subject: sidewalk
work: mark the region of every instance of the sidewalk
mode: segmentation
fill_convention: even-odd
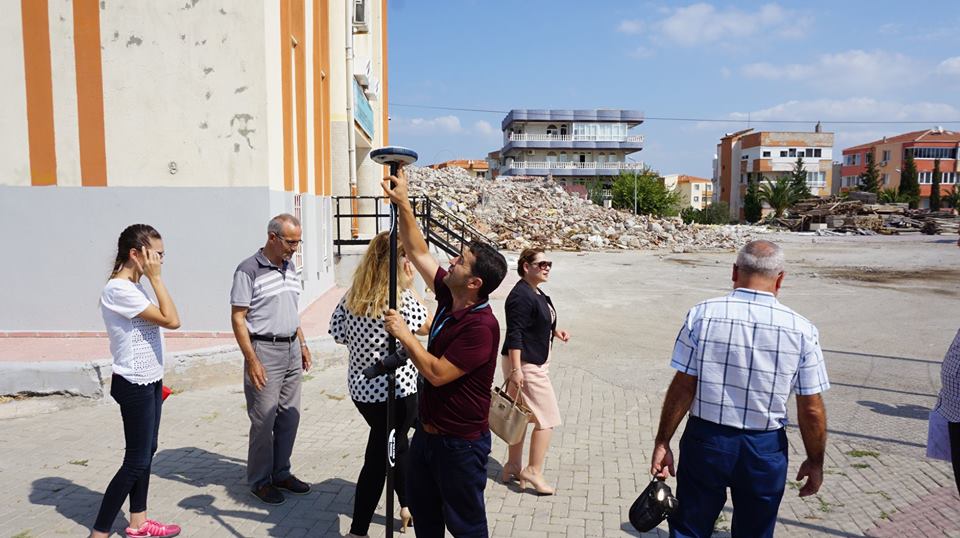
[[[0,395],[24,392],[40,394],[65,393],[96,398],[102,397],[104,386],[109,383],[111,361],[108,340],[105,335],[72,335],[64,333],[59,336],[41,335],[0,337]],[[216,377],[223,374],[219,365],[231,363],[239,369],[239,351],[232,333],[180,333],[176,331],[166,331],[164,340],[167,352],[165,379],[169,385],[180,389],[207,386]],[[327,322],[346,289],[335,287],[326,292],[301,314],[301,326],[312,350],[331,360],[343,360],[343,354],[336,348],[327,334]]]

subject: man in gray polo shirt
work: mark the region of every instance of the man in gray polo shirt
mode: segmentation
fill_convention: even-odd
[[[302,374],[311,367],[311,357],[301,330],[298,309],[301,286],[292,257],[301,243],[302,232],[299,220],[290,214],[280,214],[269,221],[267,243],[257,253],[240,263],[234,274],[231,296],[233,331],[245,360],[244,392],[250,424],[247,479],[252,493],[266,504],[282,504],[285,499],[280,489],[296,494],[307,494],[311,487],[292,475],[290,459],[299,424]]]

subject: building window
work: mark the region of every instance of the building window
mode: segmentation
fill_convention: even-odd
[[[813,157],[813,148],[806,148],[804,151],[804,156],[807,157]]]
[[[813,152],[814,153],[813,156],[817,158],[821,157],[822,155],[822,150],[819,148],[815,148]]]
[[[932,172],[918,172],[918,183],[923,184],[932,184]]]
[[[556,134],[557,129],[556,126],[551,124],[547,127],[546,132],[547,135],[552,135]]]
[[[890,154],[891,154],[890,150],[883,150],[882,153],[882,161],[889,161],[890,159]]]
[[[693,186],[694,190],[700,190],[700,185],[698,184],[694,184]]]
[[[844,156],[844,165],[855,166],[860,164],[860,158],[861,154],[857,153],[858,154],[849,154]]]
[[[957,148],[931,147],[913,147],[906,150],[912,152],[914,159],[957,159]]]
[[[885,185],[889,185],[889,178],[890,174],[888,173],[884,173],[882,176],[882,184]]]
[[[767,158],[771,157],[771,151],[767,150],[762,152],[762,157]]]
[[[694,196],[696,197],[693,197],[693,201],[695,202],[699,202],[700,200],[698,196]]]
[[[788,156],[788,152],[786,150],[782,150],[781,152],[780,150],[780,157],[786,157]]]
[[[797,156],[797,152],[796,148],[790,148],[788,151],[788,156],[791,157],[795,157]]]

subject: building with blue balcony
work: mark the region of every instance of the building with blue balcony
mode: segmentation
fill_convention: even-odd
[[[640,125],[644,119],[641,111],[605,109],[584,110],[543,109],[514,109],[509,112],[502,122],[503,144],[498,157],[498,176],[549,176],[561,184],[590,186],[603,180],[610,180],[624,170],[640,170],[644,164],[631,156],[643,149],[643,135],[630,134],[630,130]]]

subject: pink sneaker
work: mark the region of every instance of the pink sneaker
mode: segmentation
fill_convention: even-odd
[[[125,533],[128,538],[171,538],[179,535],[181,531],[180,527],[172,524],[166,525],[153,520],[148,519],[138,530],[130,527],[126,528]]]

